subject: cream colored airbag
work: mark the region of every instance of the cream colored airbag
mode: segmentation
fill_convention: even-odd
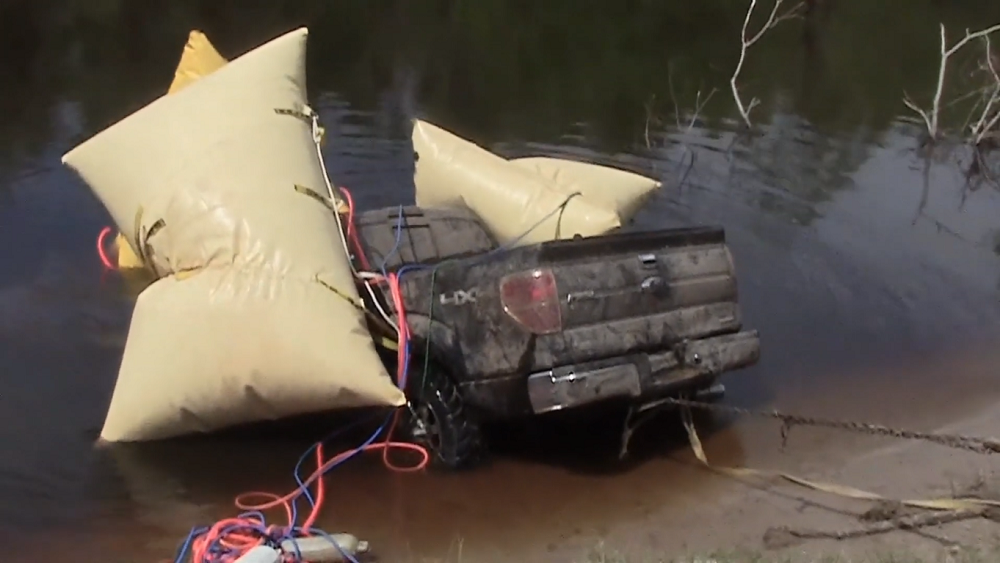
[[[465,206],[477,214],[494,237],[502,244],[529,244],[565,238],[603,234],[619,227],[621,223],[614,211],[589,203],[582,197],[563,192],[551,182],[528,168],[516,165],[444,129],[421,120],[414,120],[412,139],[417,158],[414,178],[416,203],[420,206]]]
[[[149,440],[218,429],[240,423],[353,406],[403,405],[404,395],[393,384],[376,353],[360,311],[354,307],[358,297],[327,193],[308,118],[302,114],[306,101],[305,52],[308,32],[301,28],[257,48],[172,95],[162,97],[75,148],[62,158],[95,192],[141,259],[161,277],[139,295],[115,388],[101,437],[107,441]]]
[[[584,200],[616,213],[621,223],[625,224],[631,221],[640,209],[661,186],[660,182],[635,173],[607,166],[573,160],[549,157],[523,157],[509,160],[511,163],[528,169],[551,181],[560,192],[567,194],[580,191]]]
[[[192,30],[184,47],[172,82],[167,91],[168,95],[177,92],[202,77],[211,73],[225,65],[228,61],[218,52],[204,33],[197,30]],[[154,281],[152,274],[140,260],[124,235],[120,233],[115,238],[118,269],[130,290],[137,293]]]
[[[172,82],[167,91],[167,95],[177,92],[199,79],[223,67],[228,61],[221,55],[203,32],[196,30],[192,30],[184,47]],[[152,272],[148,270],[132,248],[123,234],[119,233],[115,239],[118,267],[120,273],[125,279],[128,286],[136,293],[153,281]],[[338,201],[338,208],[342,214],[347,212],[342,201]],[[320,135],[324,134],[321,128]]]

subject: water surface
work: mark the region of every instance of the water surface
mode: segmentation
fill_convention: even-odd
[[[303,23],[310,26],[309,91],[331,135],[325,153],[335,183],[349,186],[364,209],[412,202],[412,165],[406,117],[424,116],[507,155],[568,155],[638,170],[661,178],[666,188],[638,217],[636,229],[711,223],[724,224],[736,259],[746,324],[762,331],[761,364],[727,377],[731,404],[783,406],[822,415],[860,417],[927,428],[993,401],[999,389],[991,343],[998,326],[1000,195],[993,186],[966,183],[969,151],[954,145],[925,158],[919,150],[921,131],[901,102],[904,91],[926,104],[936,78],[937,22],[944,21],[951,32],[1000,20],[1000,5],[985,1],[825,2],[805,19],[784,23],[751,49],[742,80],[745,98],[758,97],[753,135],[741,135],[727,80],[737,58],[744,2],[544,2],[456,1],[240,2],[235,1],[9,2],[0,9],[0,111],[0,318],[0,538],[50,538],[14,556],[14,561],[41,556],[78,561],[166,559],[190,526],[231,514],[231,496],[246,489],[288,490],[291,467],[313,433],[228,436],[107,451],[92,448],[110,399],[132,303],[95,257],[94,238],[110,219],[94,196],[58,162],[72,146],[159,96],[167,88],[188,30],[200,27],[228,58]],[[471,474],[400,476],[384,470],[376,458],[354,461],[329,478],[334,498],[321,524],[366,536],[386,559],[455,557],[459,539],[465,556],[570,559],[620,525],[652,528],[654,515],[704,500],[714,487],[675,461],[686,456],[671,424],[646,431],[639,460],[611,471],[615,419],[577,427],[544,429],[502,438],[494,464]],[[727,463],[764,463],[777,456],[773,429],[742,422],[716,430],[707,441],[710,456]],[[974,59],[958,59],[951,98],[968,86]],[[815,461],[826,438],[817,438],[790,461]],[[692,123],[689,119],[698,94],[718,90]],[[959,106],[946,115],[952,125],[963,119]]]

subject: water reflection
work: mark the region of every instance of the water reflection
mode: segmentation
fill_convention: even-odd
[[[0,74],[9,86],[0,95],[0,261],[0,498],[0,536],[54,525],[68,542],[49,546],[64,557],[71,546],[95,546],[126,555],[164,557],[191,524],[230,514],[230,496],[245,489],[288,489],[290,468],[302,447],[327,429],[318,423],[297,432],[241,435],[99,452],[90,447],[103,419],[128,324],[131,304],[93,256],[94,236],[109,219],[97,200],[58,163],[60,155],[76,143],[163,93],[188,30],[201,27],[229,58],[295,25],[310,24],[310,91],[330,134],[325,153],[335,182],[349,186],[365,209],[412,201],[412,155],[406,118],[417,115],[448,125],[506,155],[558,155],[618,165],[662,178],[666,188],[637,218],[636,229],[718,222],[725,226],[736,258],[746,323],[761,330],[765,345],[760,365],[728,378],[733,403],[798,406],[820,414],[871,417],[875,401],[880,415],[927,424],[994,398],[999,384],[966,364],[997,331],[999,191],[987,181],[968,181],[970,155],[958,149],[926,160],[918,148],[918,128],[899,118],[902,92],[927,93],[935,79],[937,19],[955,28],[1000,17],[997,3],[827,2],[801,25],[787,25],[755,46],[743,74],[747,95],[762,98],[753,135],[737,134],[728,86],[743,8],[732,2],[550,2],[519,5],[499,1],[411,3],[400,0],[329,2],[66,1],[55,3],[9,2],[0,14]],[[645,433],[646,455],[610,474],[601,457],[614,450],[610,426],[599,419],[575,430],[581,441],[552,439],[575,432],[557,424],[527,434],[510,429],[494,465],[469,476],[395,476],[364,460],[345,467],[332,481],[342,505],[330,512],[326,527],[355,530],[372,539],[384,554],[416,557],[443,555],[458,535],[482,555],[595,539],[615,522],[640,522],[664,505],[683,510],[713,488],[676,461],[683,442],[669,423]],[[742,423],[718,428],[706,441],[712,457],[735,464],[764,462],[775,450],[759,428]],[[674,120],[714,87],[717,91],[690,127]],[[902,392],[907,409],[884,409],[881,404]],[[650,99],[659,123],[646,119]],[[945,367],[926,369],[930,357]]]

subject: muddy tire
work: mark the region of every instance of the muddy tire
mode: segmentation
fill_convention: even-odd
[[[407,385],[411,408],[405,410],[404,427],[411,441],[427,448],[431,456],[430,464],[433,468],[445,470],[457,470],[471,468],[481,461],[485,452],[483,436],[479,426],[465,407],[458,388],[449,376],[432,364],[428,368],[426,378],[422,377],[421,361],[415,359]]]

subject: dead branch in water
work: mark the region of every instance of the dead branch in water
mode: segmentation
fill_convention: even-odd
[[[977,123],[971,127],[974,144],[978,146],[984,139],[997,125],[1000,120],[1000,72],[998,68],[1000,63],[993,54],[989,35],[984,35],[985,49],[985,62],[984,66],[989,75],[991,84],[987,92],[983,96],[984,108]]]
[[[1000,31],[1000,24],[974,32],[967,30],[964,37],[949,48],[947,44],[946,32],[944,24],[940,24],[940,52],[941,56],[938,74],[938,79],[930,111],[919,108],[904,92],[904,104],[919,115],[923,120],[931,139],[938,139],[940,134],[939,117],[948,62],[952,56],[971,41],[980,38],[987,38],[987,65],[991,71],[996,68],[988,41],[989,36]],[[973,128],[973,138],[978,143],[989,129],[997,124],[997,118],[991,113],[1000,101],[1000,92],[995,90],[993,94],[987,94],[986,104],[980,119]],[[1000,75],[994,74],[997,79],[997,85],[1000,86]]]
[[[766,32],[774,27],[783,20],[795,18],[799,16],[800,9],[805,5],[801,2],[790,9],[779,15],[779,11],[784,0],[776,0],[768,18],[763,27],[752,36],[748,37],[748,27],[757,4],[757,0],[751,0],[746,14],[741,33],[741,48],[739,60],[730,81],[731,90],[741,116],[748,128],[752,127],[750,113],[761,101],[755,97],[745,104],[740,96],[737,84],[738,79],[743,67],[748,49],[763,37]]]
[[[715,93],[717,91],[714,87],[703,99],[701,89],[696,92],[695,108],[687,127],[682,129],[680,119],[680,111],[673,91],[673,87],[671,82],[671,94],[675,107],[675,115],[678,131],[684,134],[689,134],[694,128],[704,107]],[[688,163],[678,183],[678,187],[682,188],[687,180],[695,164],[696,158],[696,154],[687,143],[682,143],[686,153],[689,154]]]
[[[693,113],[686,128],[683,127],[681,121],[681,110],[674,87],[673,79],[672,64],[668,64],[668,85],[671,97],[671,102],[674,107],[674,111],[676,127],[679,132],[690,133],[693,129],[698,120],[701,113],[705,106],[716,92],[717,88],[712,88],[704,98],[702,98],[703,91],[700,88],[697,90],[694,109]]]
[[[654,112],[655,94],[650,96],[649,100],[644,105],[645,114],[644,133],[644,139],[647,150],[652,150],[652,144],[650,135],[651,125],[661,125],[662,123],[658,117],[657,118]]]
[[[717,90],[713,87],[706,96],[700,87],[697,91],[694,102],[694,111],[683,120],[687,123],[682,123],[682,110],[674,87],[673,76],[673,60],[668,65],[668,78],[669,92],[674,111],[676,131],[681,134],[690,134],[698,122],[705,107]],[[646,115],[644,127],[644,137],[646,148],[650,150],[654,147],[651,138],[651,125],[663,126],[664,122],[654,113],[655,94],[645,103],[645,111]],[[679,177],[677,187],[682,189],[696,161],[696,154],[687,143],[681,140],[680,143],[685,151],[680,162],[688,161]]]

